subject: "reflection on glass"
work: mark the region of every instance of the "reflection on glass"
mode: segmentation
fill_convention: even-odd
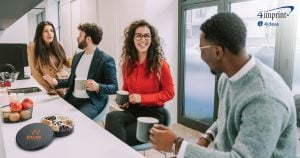
[[[185,102],[184,113],[185,117],[208,124],[210,124],[213,122],[214,100],[215,76],[210,73],[210,69],[206,64],[201,58],[199,53],[195,47],[198,46],[200,37],[200,27],[202,23],[213,15],[217,13],[217,9],[216,5],[211,7],[201,8],[186,10],[185,13],[185,69],[184,94],[185,94],[184,98]]]
[[[299,94],[300,94],[300,71],[299,69],[300,65],[300,61],[299,63],[300,59],[300,21],[299,10],[298,12],[298,16],[297,23],[298,21],[297,28],[297,33],[296,38],[297,36],[296,43],[296,44],[294,56],[294,63],[293,80],[292,91],[294,95]]]
[[[246,25],[247,29],[247,35],[246,46],[247,52],[253,55],[267,65],[272,68],[274,67],[275,44],[276,32],[276,27],[261,25],[263,26],[258,26],[258,21],[263,21],[257,16],[260,11],[270,10],[270,9],[278,7],[278,4],[273,0],[265,0],[262,4],[261,0],[252,1],[232,3],[230,9],[231,7],[231,12],[235,13],[241,17]],[[272,22],[276,23],[276,18]]]

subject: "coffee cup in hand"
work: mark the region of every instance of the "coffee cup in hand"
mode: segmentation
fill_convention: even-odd
[[[159,121],[158,119],[151,117],[139,117],[138,116],[137,121],[136,137],[139,141],[144,142],[149,142],[150,140],[149,135],[150,137],[150,129],[155,125],[153,124],[157,124]]]
[[[75,85],[74,90],[86,90],[86,79],[78,78],[76,78],[75,81]]]
[[[116,102],[118,105],[122,105],[126,103],[127,101],[128,103],[128,99],[129,93],[128,91],[119,90],[121,91],[117,91],[116,98]]]

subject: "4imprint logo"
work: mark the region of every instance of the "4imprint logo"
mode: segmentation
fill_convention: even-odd
[[[277,21],[273,21],[279,19],[284,19],[288,17],[293,11],[294,10],[294,6],[284,6],[276,8],[275,8],[268,10],[264,11],[260,10],[257,15],[261,20],[257,22],[258,26],[264,26],[262,25],[269,26],[279,26],[279,23]]]

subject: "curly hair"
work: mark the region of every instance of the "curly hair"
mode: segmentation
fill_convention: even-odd
[[[85,32],[86,36],[87,37],[91,37],[92,41],[95,45],[97,45],[101,42],[103,34],[103,31],[101,27],[94,23],[83,23],[85,24],[80,24],[78,27],[78,29],[84,32]]]
[[[44,21],[40,23],[39,23],[36,29],[34,40],[34,48],[35,46],[34,53],[35,60],[36,64],[38,61],[43,65],[50,65],[50,58],[49,53],[53,54],[57,59],[58,61],[58,65],[66,64],[66,57],[65,52],[63,48],[59,43],[57,40],[57,37],[54,25],[50,22],[48,21]],[[48,25],[49,25],[52,27],[54,34],[54,38],[52,42],[51,42],[49,46],[47,46],[43,40],[42,34],[43,34],[44,27]]]
[[[210,42],[211,42],[217,45],[228,48],[232,53],[237,55],[240,51],[242,49],[245,47],[246,37],[246,27],[241,18],[236,15],[235,13],[223,12],[224,13],[219,13],[213,16],[201,25],[200,29],[204,34],[204,38]]]
[[[138,60],[137,51],[136,47],[135,49],[134,40],[135,32],[137,28],[145,26],[149,28],[150,29],[151,37],[151,43],[147,51],[147,64],[146,73],[149,77],[150,72],[160,72],[160,69],[162,64],[161,61],[166,58],[164,58],[164,53],[161,45],[161,41],[157,31],[154,27],[144,20],[139,20],[131,23],[130,26],[125,29],[124,32],[125,39],[123,48],[122,49],[121,61],[123,70],[123,74],[128,66],[130,71],[126,74],[130,75],[133,71],[133,70],[136,66],[134,62]]]

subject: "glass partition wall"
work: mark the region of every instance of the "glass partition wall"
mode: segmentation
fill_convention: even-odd
[[[211,74],[209,68],[201,58],[201,54],[196,50],[199,43],[200,29],[201,24],[213,15],[219,12],[233,12],[240,16],[245,22],[247,29],[246,49],[248,53],[254,56],[279,73],[291,88],[293,83],[294,90],[300,92],[300,71],[295,69],[297,62],[294,64],[294,55],[300,62],[300,46],[295,44],[296,39],[296,35],[286,34],[296,32],[295,21],[296,13],[291,14],[287,19],[272,19],[264,18],[259,14],[272,9],[287,5],[296,5],[292,3],[270,0],[261,1],[259,0],[218,0],[214,1],[210,0],[179,0],[179,58],[178,113],[178,122],[203,132],[217,119],[218,99],[216,90],[217,86],[217,77]],[[299,32],[297,38],[299,44]],[[290,49],[291,47],[296,49]]]

